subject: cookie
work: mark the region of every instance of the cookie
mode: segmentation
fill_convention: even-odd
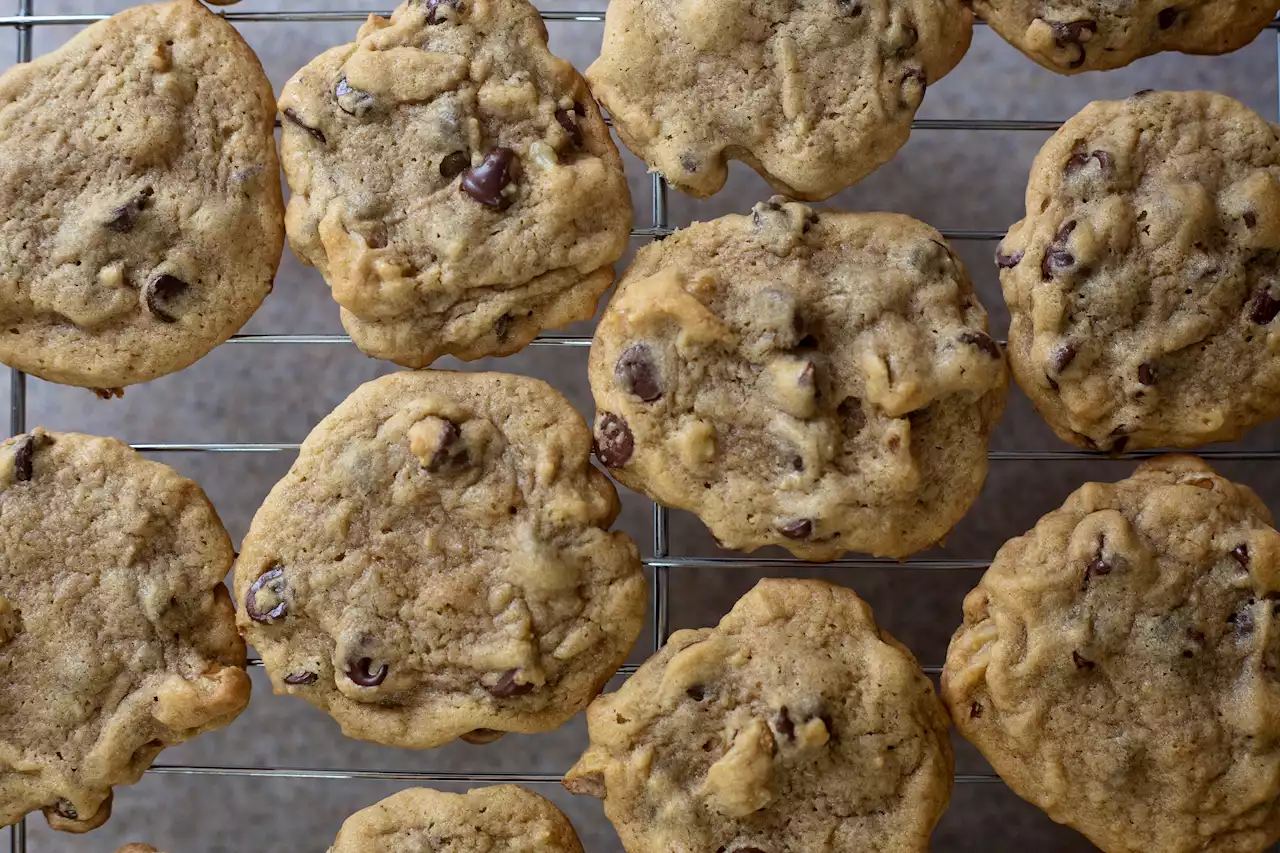
[[[925,852],[931,831],[949,802],[953,767],[946,712],[911,653],[876,625],[869,607],[850,590],[817,580],[763,580],[713,629],[681,630],[618,691],[595,700],[588,711],[590,747],[564,779],[570,791],[604,798],[605,811],[629,853],[679,853],[720,850],[729,853],[806,853],[819,850]]]
[[[1225,479],[1196,457],[1173,455],[1145,463],[1128,480],[1084,485],[1026,534],[1003,545],[978,587],[964,601],[964,623],[951,642],[942,679],[943,693],[957,725],[1016,793],[1083,833],[1106,853],[1160,850],[1170,853],[1257,853],[1280,839],[1280,743],[1279,615],[1280,540],[1267,509],[1252,491]]]
[[[664,0],[614,0],[608,4],[601,55],[585,72],[594,94],[609,111],[616,131],[629,149],[678,188],[696,197],[709,197],[724,186],[729,158],[746,162],[779,192],[803,200],[821,200],[851,185],[891,159],[906,140],[926,90],[956,66],[969,47],[972,27],[971,9],[959,0],[713,0],[701,3]]]
[[[1086,0],[1082,3],[1068,0],[974,0],[974,11],[1008,42],[1042,66],[1061,74],[1120,68],[1140,58],[1168,50],[1189,54],[1223,54],[1240,48],[1252,41],[1274,18],[1280,9],[1280,0],[1191,0],[1169,5],[1132,0]]]
[[[782,545],[803,559],[827,560],[851,550],[901,558],[945,537],[976,497],[987,472],[987,439],[1003,408],[1008,379],[1001,350],[987,333],[987,320],[962,264],[935,229],[902,215],[821,211],[777,200],[757,205],[752,216],[728,216],[688,228],[640,251],[597,327],[588,370],[599,413],[595,423],[597,454],[619,481],[665,505],[695,511],[724,547],[747,551],[769,544]]]
[[[249,702],[250,682],[244,670],[245,645],[236,632],[231,598],[221,581],[232,566],[233,547],[215,511],[197,485],[164,465],[147,460],[118,440],[37,429],[0,443],[0,712],[0,825],[11,824],[41,808],[52,828],[81,833],[101,825],[110,815],[112,786],[136,783],[163,748],[230,723]]]
[[[0,75],[0,207],[6,211],[0,239],[0,361],[51,381],[105,390],[147,381],[186,367],[229,338],[247,321],[270,291],[283,246],[283,206],[273,132],[274,112],[272,89],[257,58],[231,25],[194,0],[176,1],[130,9],[84,29],[60,49]]]
[[[145,844],[137,843],[132,843],[124,846],[116,853],[160,853],[155,848]]]
[[[1235,100],[1209,92],[1151,93],[1119,101],[1092,103],[1065,124],[1044,146],[1034,162],[1027,192],[1027,216],[1012,227],[995,255],[1011,317],[1008,352],[1015,378],[1058,436],[1083,447],[1114,452],[1163,446],[1186,447],[1238,438],[1253,426],[1280,415],[1280,289],[1274,282],[1280,269],[1280,140],[1271,124]]]
[[[519,351],[543,330],[593,317],[599,297],[613,281],[613,264],[627,248],[631,217],[630,197],[618,152],[582,78],[569,63],[548,53],[546,30],[536,9],[523,0],[408,0],[387,19],[371,16],[354,42],[325,52],[295,75],[281,94],[283,164],[292,192],[286,226],[294,252],[326,277],[352,339],[366,354],[421,368],[445,353],[467,360]]]
[[[298,696],[329,712],[350,736],[396,747],[435,747],[461,736],[484,742],[508,731],[537,732],[556,728],[585,707],[624,661],[640,630],[646,606],[646,587],[635,545],[624,533],[607,531],[620,509],[609,479],[589,464],[590,430],[565,399],[544,382],[520,376],[427,371],[395,373],[361,386],[310,433],[288,475],[274,487],[245,537],[235,575],[240,629],[261,655],[276,692]]]
[[[329,853],[422,853],[428,836],[431,850],[482,851],[489,853],[583,853],[583,849],[569,819],[548,799],[515,785],[497,785],[457,794],[422,788],[404,790],[356,813],[345,821]]]

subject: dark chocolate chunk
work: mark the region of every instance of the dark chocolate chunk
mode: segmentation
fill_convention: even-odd
[[[984,332],[973,330],[969,330],[962,333],[959,337],[960,342],[974,346],[993,358],[1001,359],[1001,352],[999,346],[991,337]]]
[[[1249,306],[1249,319],[1256,324],[1267,325],[1280,313],[1280,301],[1273,297],[1268,286],[1263,286],[1255,295]]]
[[[1086,572],[1087,576],[1092,577],[1104,576],[1110,574],[1114,568],[1111,562],[1100,555],[1090,562],[1086,568]]]
[[[1070,22],[1048,22],[1054,36],[1056,45],[1060,48],[1075,46],[1079,49],[1078,56],[1068,64],[1070,68],[1080,68],[1086,60],[1086,54],[1083,45],[1086,35],[1096,34],[1098,28],[1096,21],[1086,19]]]
[[[555,112],[555,119],[567,133],[569,135],[571,143],[576,147],[581,146],[584,140],[583,133],[577,122],[577,117],[575,113],[564,109],[560,109]]]
[[[245,599],[245,611],[252,620],[263,623],[271,623],[283,617],[288,609],[284,593],[287,584],[282,567],[277,566],[259,576],[251,585]],[[264,588],[275,594],[280,600],[274,607],[264,611],[258,607],[257,597]]]
[[[165,323],[172,323],[177,321],[177,317],[164,308],[162,304],[171,300],[185,292],[189,286],[186,282],[170,274],[160,274],[149,281],[144,287],[142,295],[145,307],[155,318]]]
[[[1246,211],[1243,215],[1243,220],[1246,226],[1251,229],[1255,228],[1257,224],[1257,216],[1255,212],[1251,211]]]
[[[470,165],[470,157],[465,151],[455,151],[444,157],[440,164],[439,169],[441,176],[450,180],[465,171]]]
[[[1251,560],[1247,543],[1242,543],[1234,548],[1230,553],[1233,558],[1244,568],[1249,568]]]
[[[536,689],[536,685],[516,682],[517,670],[512,669],[504,673],[495,684],[486,688],[492,695],[498,698],[508,698],[513,696],[524,695],[529,693]]]
[[[503,193],[503,189],[512,183],[514,179],[513,168],[517,161],[517,155],[513,150],[506,148],[495,148],[488,153],[480,165],[463,170],[460,185],[460,190],[481,204],[494,209],[503,210],[509,207],[514,201],[513,197]]]
[[[1053,367],[1056,373],[1061,374],[1072,362],[1076,356],[1078,351],[1076,345],[1070,342],[1067,342],[1057,350],[1054,356]]]
[[[310,685],[315,683],[318,679],[318,675],[314,672],[304,671],[287,675],[284,678],[285,683],[292,685]]]
[[[974,719],[980,718],[983,713],[983,706],[979,703],[975,702],[971,704],[970,713],[970,717]]]
[[[108,230],[118,233],[126,233],[132,230],[139,214],[146,208],[153,193],[151,188],[147,187],[136,196],[111,211],[110,218],[103,224]]]
[[[318,128],[310,126],[303,122],[297,114],[292,108],[286,108],[283,112],[284,118],[304,130],[315,139],[322,144],[327,144],[327,140],[323,131]]]
[[[466,443],[461,440],[461,431],[457,424],[447,420],[442,419],[443,427],[440,432],[438,445],[425,467],[428,472],[435,473],[444,470],[457,470],[467,467],[471,461]]]
[[[1175,7],[1166,7],[1158,13],[1157,20],[1159,28],[1163,30],[1171,28],[1177,21],[1181,11]]]
[[[597,457],[607,466],[611,468],[624,467],[630,459],[634,450],[634,437],[626,421],[620,416],[610,413],[604,413],[599,419],[595,435]]]
[[[1153,386],[1157,383],[1158,373],[1156,366],[1151,363],[1141,363],[1138,368],[1138,379],[1141,384],[1148,386]]]
[[[660,398],[663,392],[659,376],[658,368],[649,345],[645,343],[635,343],[625,349],[618,359],[615,366],[615,379],[625,390],[646,402],[651,402]]]
[[[797,519],[780,526],[779,531],[784,537],[795,540],[805,539],[811,536],[813,531],[813,522],[809,519]]]
[[[389,671],[389,666],[383,663],[376,671],[372,671],[373,660],[367,656],[349,662],[345,673],[348,679],[361,687],[375,687],[383,683]]]
[[[995,260],[998,268],[1003,269],[1010,269],[1016,267],[1024,258],[1026,252],[1020,251],[1009,254],[1003,253],[1002,249],[997,249],[995,256]]]
[[[13,461],[15,482],[26,482],[32,480],[34,476],[34,456],[36,451],[47,444],[53,443],[53,439],[47,435],[26,434],[19,439],[15,447]]]

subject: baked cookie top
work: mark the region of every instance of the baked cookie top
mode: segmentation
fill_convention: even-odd
[[[806,559],[825,560],[851,550],[903,557],[939,541],[963,515],[986,479],[988,436],[1002,410],[1008,380],[1004,361],[962,265],[935,229],[903,215],[818,211],[777,200],[757,205],[752,216],[732,216],[694,225],[640,251],[599,324],[591,350],[588,373],[599,411],[595,428],[598,455],[620,481],[664,504],[696,512],[725,547],[746,551],[775,543]]]
[[[53,828],[83,833],[100,825],[109,817],[112,786],[136,782],[162,749],[231,722],[249,701],[250,681],[244,670],[245,648],[235,629],[232,602],[222,581],[232,564],[232,543],[200,487],[165,465],[149,461],[118,440],[38,429],[0,443],[0,673],[0,826],[9,824],[40,808]]]
[[[146,381],[188,366],[236,332],[247,321],[271,289],[283,244],[283,206],[275,147],[273,93],[258,59],[230,24],[194,0],[179,0],[128,10],[86,28],[58,50],[0,75],[0,207],[6,211],[0,238],[0,360],[51,381],[103,389]]]
[[[1107,853],[1262,851],[1279,838],[1280,693],[1280,636],[1275,629],[1280,582],[1280,540],[1266,507],[1250,489],[1229,482],[1196,457],[1173,455],[1145,463],[1128,480],[1085,484],[1030,531],[1003,546],[977,588],[964,601],[964,623],[951,642],[942,683],[955,722],[1015,792],[1082,832]]]
[[[116,853],[160,853],[155,848],[149,845],[140,843],[130,843],[121,848]]]
[[[600,295],[613,283],[613,263],[626,251],[631,220],[630,198],[618,152],[582,78],[569,63],[548,53],[546,31],[536,9],[524,0],[411,0],[398,7],[389,20],[372,15],[352,43],[325,52],[296,74],[281,93],[283,164],[292,192],[286,224],[294,253],[321,271],[341,307],[344,325],[365,353],[412,367],[425,366],[444,353],[468,359],[517,352],[542,330],[593,316]]]
[[[875,625],[868,606],[849,589],[814,580],[765,580],[742,598],[716,628],[680,631],[619,690],[593,701],[587,714],[591,746],[564,779],[571,791],[599,796],[628,853],[723,850],[727,853],[808,853],[816,850],[925,852],[931,831],[950,799],[953,764],[945,710],[911,653]]]
[[[1056,432],[1066,440],[1088,448],[1114,451],[1165,446],[1187,447],[1239,437],[1251,427],[1280,413],[1280,286],[1280,141],[1273,126],[1243,105],[1225,96],[1202,92],[1150,92],[1119,101],[1092,103],[1069,121],[1046,143],[1034,162],[1026,197],[1027,216],[1011,228],[996,257],[1011,318],[1008,352],[1015,378]]]
[[[422,788],[404,790],[355,813],[344,823],[329,853],[367,853],[375,848],[380,853],[421,853],[424,849],[424,835],[430,835],[430,850],[457,852],[480,851],[487,853],[582,853],[583,849],[569,820],[550,800],[515,785],[497,785],[457,794]]]
[[[1236,50],[1253,40],[1280,11],[1280,0],[1187,0],[1175,4],[1135,0],[973,0],[974,11],[1000,35],[1038,64],[1062,74],[1119,68],[1145,56],[1169,50],[1192,54],[1220,54]]]
[[[710,2],[663,0],[614,0],[608,4],[601,55],[586,72],[593,92],[610,113],[615,128],[628,148],[681,190],[703,198],[723,188],[729,158],[745,161],[780,192],[798,199],[820,200],[846,188],[889,160],[907,140],[911,122],[928,86],[938,81],[962,59],[971,40],[972,14],[961,0],[717,0]]]
[[[556,728],[583,708],[621,665],[641,629],[647,593],[635,545],[624,533],[606,531],[620,511],[616,494],[607,478],[589,464],[590,430],[565,399],[542,381],[511,375],[427,371],[395,373],[361,386],[310,433],[288,475],[272,489],[244,541],[235,577],[240,629],[262,656],[276,691],[299,696],[328,711],[350,736],[401,747],[429,748],[465,735],[484,740],[506,731],[535,732]]]

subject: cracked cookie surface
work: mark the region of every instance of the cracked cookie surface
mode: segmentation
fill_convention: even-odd
[[[582,78],[569,63],[548,53],[546,30],[535,8],[523,0],[409,0],[388,19],[372,16],[353,43],[326,51],[287,83],[279,102],[284,119],[280,151],[292,194],[286,222],[290,241],[299,258],[321,270],[342,310],[343,324],[363,352],[411,367],[423,367],[445,353],[465,359],[514,353],[545,329],[590,318],[613,277],[613,264],[626,250],[631,220],[630,198],[618,152]]]
[[[555,729],[584,707],[623,663],[642,626],[647,592],[635,546],[623,532],[607,532],[620,507],[609,479],[589,464],[590,430],[565,399],[541,381],[518,376],[424,371],[392,374],[361,386],[310,433],[293,467],[256,514],[236,565],[236,592],[241,630],[261,655],[276,691],[300,697],[329,712],[350,736],[401,747],[430,748],[460,737],[487,741],[506,731],[533,732]]]
[[[1280,608],[1280,540],[1265,506],[1252,491],[1222,478],[1195,456],[1171,455],[1143,464],[1128,480],[1085,484],[1030,531],[1003,546],[977,588],[965,599],[963,624],[952,639],[942,679],[943,693],[957,725],[1016,793],[1083,833],[1106,853],[1158,850],[1174,853],[1258,853],[1280,838],[1280,720],[1274,710],[1280,706]]]
[[[1003,410],[1008,371],[964,268],[935,229],[902,215],[814,211],[802,204],[773,201],[757,205],[752,216],[732,216],[694,225],[640,251],[600,321],[590,352],[589,377],[599,412],[595,424],[597,454],[619,481],[663,504],[695,512],[725,547],[746,551],[774,543],[810,560],[832,559],[849,550],[904,557],[943,538],[976,498],[987,473],[987,438]]]
[[[849,589],[814,580],[765,580],[743,597],[715,629],[681,630],[619,690],[595,700],[587,711],[591,746],[565,778],[569,790],[604,798],[604,808],[629,853],[836,853],[842,851],[925,853],[931,831],[950,799],[953,765],[946,714],[931,684],[909,652],[875,624],[868,606]]]
[[[1235,440],[1256,424],[1280,416],[1280,246],[1280,142],[1275,127],[1237,101],[1207,92],[1146,92],[1122,101],[1094,102],[1070,120],[1046,143],[1034,162],[1026,195],[1027,216],[1011,228],[995,256],[1011,318],[1008,354],[1017,381],[1059,436],[1082,447],[1112,451]]]
[[[1140,0],[974,0],[974,11],[1008,42],[1045,68],[1064,74],[1119,68],[1146,56],[1165,51],[1176,51],[1189,54],[1221,54],[1236,50],[1251,42],[1274,18],[1280,7],[1280,0],[1182,0],[1164,3]]]
[[[928,86],[937,82],[961,60],[971,40],[972,14],[957,0],[615,0],[608,4],[601,55],[586,72],[593,92],[610,112],[616,130],[628,148],[682,191],[706,198],[724,186],[729,158],[747,162],[779,191],[795,199],[821,200],[851,185],[890,159],[907,140],[911,122]]]
[[[352,815],[344,823],[329,853],[366,853],[375,849],[381,853],[419,853],[428,850],[452,853],[584,853],[570,820],[548,799],[512,784],[474,789],[462,795],[423,788],[404,790]]]
[[[163,748],[230,723],[249,701],[250,681],[244,670],[245,645],[236,632],[231,599],[222,581],[232,564],[232,546],[218,516],[198,486],[166,466],[147,460],[117,440],[37,429],[0,445],[0,673],[0,826],[40,808],[53,828],[80,833],[100,826],[110,815],[112,786],[136,783]]]
[[[15,66],[0,78],[0,205],[6,212],[0,239],[0,361],[51,381],[106,390],[145,381],[186,367],[238,331],[269,293],[283,246],[283,207],[274,137],[274,97],[257,58],[231,25],[193,0],[132,8],[85,29],[61,48],[30,63]]]

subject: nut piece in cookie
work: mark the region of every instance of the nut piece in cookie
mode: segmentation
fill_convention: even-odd
[[[764,580],[738,602],[717,628],[680,631],[619,690],[593,701],[587,713],[590,747],[563,780],[571,792],[604,798],[605,811],[629,853],[667,853],[674,850],[736,851],[883,850],[922,853],[951,793],[953,763],[945,711],[912,654],[875,625],[869,607],[850,590],[820,581]]]
[[[589,376],[598,411],[594,430],[597,456],[619,481],[665,505],[694,511],[725,547],[747,551],[773,543],[809,560],[829,560],[851,550],[903,558],[945,537],[975,499],[987,474],[987,439],[1003,409],[1007,368],[964,268],[935,229],[902,215],[825,212],[777,199],[757,205],[751,216],[732,216],[694,225],[640,251],[601,319],[590,351]]]
[[[1226,480],[1195,456],[1170,455],[1145,463],[1127,480],[1084,485],[1028,532],[1006,543],[964,605],[964,622],[951,641],[941,687],[955,723],[1015,792],[1081,832],[1106,853],[1263,851],[1280,839],[1280,780],[1272,770],[1280,760],[1280,676],[1280,637],[1273,627],[1280,616],[1280,537],[1265,506],[1251,490]]]
[[[111,814],[112,786],[136,783],[162,749],[231,723],[249,701],[250,681],[244,670],[245,646],[237,633],[231,599],[222,581],[232,564],[232,545],[217,515],[198,486],[166,466],[148,460],[117,440],[37,429],[0,443],[0,672],[0,753],[23,756],[20,767],[0,768],[0,826],[42,809],[51,828],[80,833],[100,826]]]
[[[491,851],[498,853],[533,851],[540,853],[583,853],[583,848],[568,818],[548,799],[515,785],[496,785],[457,794],[422,788],[404,790],[347,817],[329,853],[369,853],[374,850],[396,853],[423,850]],[[428,837],[430,848],[422,847]]]
[[[968,5],[958,0],[723,0],[712,2],[656,0],[614,0],[608,4],[601,55],[585,73],[627,147],[681,190],[698,197],[710,196],[724,187],[729,159],[745,161],[782,194],[804,200],[821,200],[851,185],[891,159],[905,142],[926,90],[954,68],[969,47],[973,19]]]
[[[362,386],[314,429],[291,469],[256,514],[235,567],[240,628],[259,651],[277,692],[298,696],[331,713],[349,736],[408,748],[428,748],[461,738],[473,743],[491,742],[506,732],[538,732],[556,728],[585,707],[621,665],[640,630],[647,600],[637,548],[624,533],[607,531],[620,510],[613,486],[590,462],[591,432],[567,401],[543,382],[518,376],[421,371],[392,374]]]
[[[231,24],[194,0],[175,0],[130,9],[83,29],[63,47],[0,75],[0,205],[6,212],[4,248],[0,258],[0,361],[50,381],[96,389],[102,395],[185,368],[229,338],[247,321],[270,291],[284,242],[284,211],[274,137],[275,97],[259,61]]]
[[[1122,101],[1093,102],[1069,121],[1044,145],[1033,165],[1027,193],[1027,216],[1011,228],[995,256],[1011,318],[1008,353],[1015,378],[1059,437],[1082,447],[1110,452],[1234,440],[1258,424],[1280,416],[1280,234],[1280,141],[1270,123],[1235,100],[1207,92],[1146,92]]]
[[[420,368],[447,354],[468,360],[517,352],[542,331],[593,317],[599,298],[613,281],[613,263],[626,251],[632,215],[629,192],[618,151],[583,79],[569,63],[550,54],[540,13],[526,0],[407,0],[387,19],[371,16],[352,43],[328,50],[292,77],[281,95],[283,167],[292,191],[286,227],[295,254],[324,275],[355,343],[367,354]]]

